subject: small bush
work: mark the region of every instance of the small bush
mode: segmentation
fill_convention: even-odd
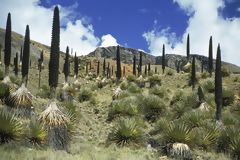
[[[156,74],[153,75],[149,77],[150,87],[152,87],[156,85],[162,86],[161,85],[161,76]]]
[[[4,73],[1,69],[0,71],[0,80],[3,80],[4,78]]]
[[[197,131],[197,140],[196,142],[198,146],[205,150],[208,150],[216,147],[217,145],[217,141],[220,136],[220,128],[216,126],[215,122],[214,122],[210,120],[204,120],[201,126],[202,127],[197,128],[196,133]]]
[[[112,120],[116,115],[123,116],[128,116],[130,117],[138,115],[138,108],[135,102],[133,102],[137,100],[133,99],[136,97],[128,97],[130,98],[125,98],[118,101],[116,101],[112,103],[110,111],[108,116],[110,117],[107,119]]]
[[[128,75],[127,78],[128,82],[135,82],[136,80],[136,76],[132,75]]]
[[[200,127],[201,125],[202,120],[204,120],[206,118],[205,113],[196,111],[189,111],[191,112],[187,112],[182,116],[181,116],[180,120],[190,127],[191,128]]]
[[[134,93],[140,93],[142,91],[141,88],[140,88],[134,83],[130,83],[130,84],[127,90],[129,91],[127,92]]]
[[[201,77],[204,79],[208,78],[210,76],[208,72],[203,72],[202,74],[201,72]]]
[[[151,94],[159,96],[160,98],[164,98],[164,97],[168,96],[167,90],[163,87],[161,87],[157,85],[155,86],[148,91],[151,93]]]
[[[128,87],[128,83],[125,79],[125,81],[121,82],[120,87],[122,90],[126,90]]]
[[[145,118],[149,121],[153,122],[165,111],[166,107],[166,106],[163,101],[161,101],[159,97],[154,95],[147,95],[149,96],[145,96],[142,101],[142,109],[143,113],[145,116]]]
[[[39,89],[36,95],[40,97],[41,98],[45,98],[43,99],[49,98],[50,94],[50,91],[48,86],[44,85],[40,88],[40,91]]]
[[[33,119],[32,119],[29,126],[29,133],[28,138],[30,143],[35,146],[40,146],[44,144],[46,140],[47,134],[46,130],[43,127],[37,120]]]
[[[88,101],[92,98],[93,94],[91,90],[87,88],[83,88],[82,90],[81,88],[78,98],[80,102]]]
[[[174,71],[172,70],[167,70],[167,73],[165,73],[169,76],[170,76],[174,75]]]
[[[12,141],[12,140],[17,141],[22,137],[24,132],[23,131],[23,127],[21,122],[17,119],[15,115],[11,114],[9,111],[2,109],[0,111],[0,143],[6,143]]]
[[[231,73],[230,72],[229,68],[225,67],[222,67],[222,71],[221,69],[222,75],[224,77],[229,77]]]
[[[166,144],[171,143],[180,143],[189,144],[187,145],[192,144],[192,143],[194,139],[195,135],[191,128],[183,123],[170,122],[167,129],[163,131],[163,139]]]
[[[222,95],[223,103],[222,101],[223,105],[223,106],[227,106],[232,104],[234,100],[234,92],[231,90],[224,88],[223,87]]]
[[[116,126],[114,128],[112,132],[112,133],[109,134],[108,140],[111,142],[115,142],[117,145],[122,146],[131,145],[129,144],[135,145],[139,145],[143,143],[144,143],[144,135],[141,126],[135,119],[120,119]]]
[[[215,89],[215,85],[213,80],[209,79],[207,79],[203,84],[203,89],[209,93],[214,93]]]
[[[6,98],[10,95],[10,88],[8,84],[4,83],[0,83],[0,99],[2,100]]]

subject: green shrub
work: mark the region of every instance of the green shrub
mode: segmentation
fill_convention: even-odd
[[[202,74],[201,72],[201,77],[204,79],[208,78],[210,76],[208,72],[203,72]]]
[[[203,125],[202,127],[197,128],[197,133],[198,137],[197,138],[198,140],[196,141],[198,146],[205,150],[209,150],[215,148],[217,144],[217,141],[220,136],[220,129],[218,127],[217,128],[215,123],[211,123],[207,122],[207,125]]]
[[[149,90],[150,94],[156,95],[160,97],[161,98],[167,97],[168,96],[167,89],[166,91],[165,87],[161,87],[157,85],[153,87]]]
[[[191,112],[187,112],[183,114],[185,115],[181,116],[180,120],[190,127],[191,128],[200,127],[201,125],[202,120],[204,120],[206,118],[205,113],[197,111],[189,111]]]
[[[230,139],[230,151],[234,159],[240,159],[240,139],[239,132],[235,133],[234,134]]]
[[[14,115],[10,112],[6,110],[2,109],[0,111],[0,143],[5,143],[9,142],[13,140],[18,141],[22,137],[24,132],[23,129],[22,123],[17,119],[15,115]]]
[[[127,81],[123,81],[122,83],[121,81],[120,87],[122,90],[126,90],[128,87],[128,82]]]
[[[144,135],[141,126],[135,119],[131,119],[127,118],[128,119],[120,119],[116,126],[115,126],[113,130],[109,135],[108,140],[111,142],[115,142],[117,145],[122,146],[131,145],[129,144],[138,145],[144,143]]]
[[[40,124],[37,120],[33,119],[30,122],[29,128],[29,132],[28,137],[30,143],[35,146],[39,146],[43,145],[46,141],[47,133],[45,129],[43,128],[42,124]]]
[[[213,80],[209,79],[207,79],[203,84],[203,89],[209,93],[213,93],[215,90],[215,84]]]
[[[88,88],[82,88],[80,91],[78,98],[80,102],[88,101],[92,98],[93,94],[93,92]]]
[[[111,108],[108,116],[108,119],[111,120],[117,116],[128,116],[130,117],[138,115],[138,108],[135,101],[135,97],[128,97],[130,98],[125,98],[118,101],[116,101],[111,104]]]
[[[170,69],[169,71],[168,69],[166,74],[169,76],[170,76],[174,75],[174,71]]]
[[[72,116],[77,117],[78,116],[77,107],[73,102],[74,101],[67,101],[63,102],[63,103],[62,107],[63,105],[66,109],[68,114],[70,114]]]
[[[144,97],[141,103],[141,107],[144,115],[145,115],[145,118],[149,121],[153,122],[166,110],[166,106],[163,101],[161,101],[159,97],[154,95],[149,95]]]
[[[185,124],[183,123],[170,122],[167,129],[163,131],[163,136],[162,138],[163,140],[166,144],[171,143],[181,143],[188,144],[188,145],[193,143],[195,135],[191,128]]]
[[[8,84],[4,83],[0,83],[0,99],[2,100],[6,98],[10,95],[10,88]]]
[[[132,75],[128,75],[127,78],[128,82],[135,82],[136,80],[136,76]]]
[[[152,87],[156,85],[162,86],[161,85],[161,76],[156,74],[153,75],[149,77],[150,87]]]
[[[168,122],[170,122],[165,118],[160,118],[156,123],[152,132],[150,133],[155,134],[161,133],[166,130],[167,130],[169,126]]]
[[[176,103],[177,102],[181,101],[182,100],[184,96],[184,92],[181,90],[177,90],[172,98],[171,103],[170,101],[171,105],[172,105]]]
[[[50,91],[48,86],[44,85],[38,90],[38,91],[36,95],[40,97],[41,98],[45,98],[43,99],[49,98],[50,94]]]
[[[17,78],[19,77],[13,76],[8,77],[10,78],[11,82],[12,82],[17,85],[20,86],[22,82],[21,79]]]
[[[135,83],[130,83],[128,89],[127,88],[128,92],[133,93],[141,93],[142,89],[141,91],[141,87],[140,89]]]
[[[225,67],[222,67],[221,72],[222,72],[222,76],[225,77],[229,77],[231,73],[230,72],[229,68]]]
[[[4,78],[4,73],[1,69],[0,71],[0,80],[3,80]]]
[[[222,95],[223,103],[222,101],[223,105],[223,106],[227,106],[232,104],[234,100],[234,92],[231,90],[224,88],[223,87]]]

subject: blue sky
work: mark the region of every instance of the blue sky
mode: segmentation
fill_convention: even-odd
[[[190,35],[190,53],[208,56],[208,45],[209,37],[213,35],[214,57],[216,53],[217,44],[221,43],[222,59],[240,66],[240,44],[240,0],[61,0],[1,0],[0,11],[0,27],[5,29],[7,15],[10,11],[12,16],[12,30],[24,35],[26,24],[30,25],[31,39],[50,46],[53,10],[55,5],[58,5],[60,9],[61,35],[60,47],[63,52],[68,46],[74,50],[78,55],[85,55],[99,47],[103,47],[119,45],[137,49],[141,49],[153,55],[157,56],[161,55],[162,49],[162,45],[165,44],[166,54],[177,54],[186,55],[186,39],[188,32]]]
[[[75,9],[76,14],[76,18],[87,17],[87,23],[91,23],[94,27],[95,35],[100,37],[107,33],[111,34],[111,35],[117,39],[118,43],[128,47],[142,49],[148,51],[148,46],[145,39],[143,38],[142,34],[146,31],[153,29],[155,27],[159,30],[164,29],[162,28],[170,27],[172,32],[175,32],[177,37],[181,37],[185,30],[187,26],[187,22],[189,17],[183,10],[179,8],[178,4],[170,0],[61,0],[63,1],[55,0],[41,0],[41,5],[45,7],[51,7],[54,5],[59,4],[62,6],[67,6],[78,5]],[[240,7],[240,1],[235,1],[231,0],[233,1],[226,2],[226,7],[219,11],[226,17],[240,17],[240,12],[237,11],[237,8]]]

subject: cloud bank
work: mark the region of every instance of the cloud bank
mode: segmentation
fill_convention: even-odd
[[[162,44],[166,44],[166,52],[171,54],[172,53],[185,55],[187,34],[190,33],[190,45],[191,53],[195,54],[208,55],[208,45],[209,39],[211,35],[213,36],[214,56],[215,58],[217,45],[220,42],[222,51],[222,60],[236,64],[240,66],[240,44],[239,46],[240,38],[240,18],[225,18],[222,16],[220,11],[226,6],[223,0],[173,0],[173,2],[178,4],[181,9],[190,17],[188,21],[188,26],[185,31],[183,35],[179,38],[177,38],[175,33],[171,32],[171,28],[166,28],[160,31],[155,28],[150,31],[144,33],[143,36],[148,43],[150,52],[154,55],[161,55]]]
[[[8,12],[11,12],[12,20],[12,30],[23,35],[24,35],[26,25],[29,24],[30,26],[30,35],[31,39],[50,46],[51,39],[52,19],[53,15],[53,11],[54,5],[50,8],[46,8],[40,5],[40,0],[1,0],[0,11],[0,27],[5,29],[7,16]],[[79,5],[76,3],[70,6],[59,6],[60,10],[61,33],[60,42],[60,47],[62,51],[65,51],[67,45],[75,51],[76,51],[78,55],[85,55],[94,50],[99,46],[103,44],[106,48],[109,45],[115,44],[105,40],[106,38],[111,40],[116,39],[109,34],[103,36],[101,42],[100,38],[95,35],[93,27],[89,22],[90,21],[88,17],[76,18],[79,17],[75,11]]]

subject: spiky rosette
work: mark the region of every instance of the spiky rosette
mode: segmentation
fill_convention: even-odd
[[[114,90],[112,98],[114,100],[118,98],[121,94],[123,92],[121,88],[120,89],[120,85],[118,88]]]
[[[68,127],[70,123],[70,118],[61,112],[57,106],[56,102],[54,101],[52,102],[51,102],[47,109],[40,114],[40,118],[39,119],[41,123],[42,121],[43,126],[47,129],[48,133],[48,141],[49,145],[53,147],[55,149],[61,150],[66,149],[70,138],[70,133]]]
[[[146,87],[145,86],[145,80],[142,76],[141,74],[136,80],[137,83],[140,88]]]
[[[11,94],[10,95],[7,99],[9,99],[5,102],[11,107],[15,107],[28,110],[29,111],[33,110],[32,109],[32,102],[33,96],[28,90],[25,86],[24,82],[19,89]]]
[[[50,103],[46,110],[45,110],[40,114],[40,118],[39,119],[43,124],[45,126],[48,128],[54,127],[57,126],[67,126],[68,122],[69,124],[70,119],[59,110],[55,101],[54,101]]]
[[[0,112],[0,144],[8,142],[12,140],[20,140],[23,134],[23,127],[21,122],[17,119],[15,115],[11,114],[12,113],[3,109],[1,109]]]

